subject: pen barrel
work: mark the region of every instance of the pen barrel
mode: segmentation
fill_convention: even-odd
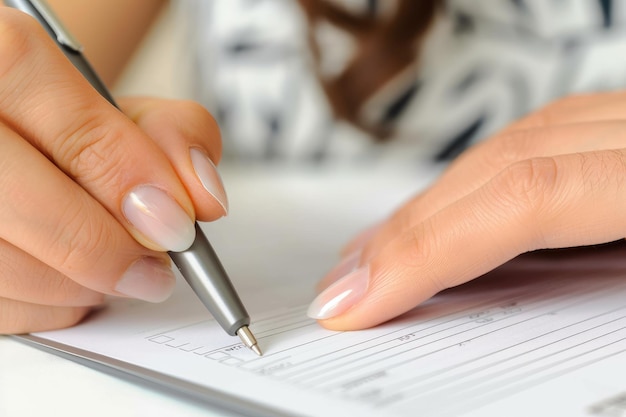
[[[82,47],[65,28],[44,0],[3,0],[6,6],[15,8],[34,17],[46,31],[56,42],[60,49],[69,60],[100,94],[112,104],[117,107],[115,101],[103,82],[88,62],[81,53]]]
[[[170,257],[185,279],[215,319],[227,333],[234,336],[239,329],[250,324],[250,319],[227,274],[212,247],[196,222],[196,237],[191,247],[184,252],[169,252]]]
[[[114,106],[119,108],[113,97],[88,61],[83,58],[81,54],[62,45],[61,44],[61,49],[64,54],[87,80],[89,81],[91,85],[97,92]]]

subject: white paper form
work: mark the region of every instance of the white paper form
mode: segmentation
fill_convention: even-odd
[[[533,411],[537,415],[589,415],[599,403],[624,389],[623,371],[626,367],[626,280],[623,273],[564,272],[532,278],[533,271],[529,270],[513,279],[497,276],[442,293],[412,312],[396,320],[373,329],[343,333],[324,330],[305,316],[305,307],[298,305],[284,307],[268,313],[256,312],[253,329],[266,354],[259,359],[234,339],[225,335],[184,290],[162,308],[138,303],[120,303],[77,328],[39,335],[62,344],[115,359],[250,401],[287,414],[313,416],[373,415],[382,416],[452,416],[475,412],[495,403],[505,404],[510,398],[547,383],[559,382],[561,389],[546,396],[552,401],[540,405],[526,404],[525,412]],[[602,376],[603,389],[571,398],[570,390],[578,387],[576,377],[579,372],[611,360],[619,360],[615,373]]]
[[[582,256],[577,252],[555,263],[532,257],[499,270],[475,282],[442,293],[400,318],[370,330],[342,333],[325,330],[304,315],[314,279],[332,264],[323,254],[337,250],[323,245],[328,236],[339,232],[340,226],[355,228],[354,219],[369,223],[373,211],[364,198],[343,199],[340,212],[336,201],[348,190],[355,193],[354,183],[331,177],[322,184],[281,177],[282,185],[293,180],[294,187],[282,187],[279,194],[255,177],[240,188],[227,184],[233,206],[253,208],[244,218],[234,210],[231,217],[208,232],[232,276],[250,278],[238,287],[253,320],[252,328],[266,354],[260,359],[219,328],[184,283],[165,304],[155,305],[119,299],[75,328],[35,335],[39,341],[180,390],[190,390],[213,401],[216,392],[234,409],[253,415],[355,416],[616,416],[625,409],[626,381],[626,262],[621,261],[625,247],[613,247]],[[373,199],[386,184],[374,174],[367,183]],[[259,252],[244,232],[254,227],[265,252]],[[273,225],[259,220],[259,213],[268,212],[283,220]],[[311,203],[323,201],[330,194],[328,205],[311,212]],[[282,257],[292,261],[285,270],[276,267]],[[279,247],[271,248],[274,241],[283,241]],[[312,279],[302,277],[315,270]],[[302,250],[310,242],[314,249]]]

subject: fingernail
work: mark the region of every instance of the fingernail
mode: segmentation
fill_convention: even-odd
[[[365,296],[368,287],[369,277],[369,266],[365,266],[356,270],[337,281],[316,297],[309,307],[307,314],[310,317],[316,319],[326,319],[337,316],[345,312]]]
[[[359,263],[361,256],[361,251],[355,251],[341,260],[334,268],[330,270],[326,276],[318,283],[316,287],[319,293],[332,284],[356,269]]]
[[[166,250],[179,252],[188,249],[194,241],[195,235],[195,224],[185,211],[164,191],[152,186],[140,186],[131,191],[123,202],[123,212],[129,222],[150,240]]]
[[[175,277],[173,272],[168,264],[160,259],[148,257],[144,257],[133,263],[125,272],[115,287],[115,291],[126,296],[152,302],[159,302],[163,301],[169,297],[173,291],[175,284]]]
[[[197,175],[207,192],[213,196],[223,208],[226,215],[228,211],[228,201],[222,180],[215,166],[209,157],[202,151],[196,148],[191,148],[190,152],[192,164]]]

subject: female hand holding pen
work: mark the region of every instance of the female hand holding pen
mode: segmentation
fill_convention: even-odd
[[[357,329],[373,326],[403,313],[440,291],[463,283],[486,273],[520,254],[537,249],[571,247],[609,242],[624,238],[626,229],[626,93],[606,93],[587,96],[576,96],[561,100],[513,124],[502,132],[469,150],[455,161],[434,185],[404,205],[388,220],[357,237],[345,248],[343,260],[319,285],[325,289],[311,305],[308,315],[320,319],[324,326],[334,329]]]
[[[213,220],[227,213],[226,197],[214,165],[219,161],[221,148],[218,128],[209,114],[196,103],[150,99],[121,100],[125,116],[98,94],[66,59],[36,21],[20,12],[2,7],[0,12],[0,189],[3,195],[0,212],[0,333],[20,333],[67,326],[76,323],[109,294],[160,302],[172,291],[174,279],[165,250],[182,250],[191,244],[194,236],[193,220]]]
[[[14,333],[66,326],[77,322],[108,293],[157,301],[167,297],[173,282],[164,250],[185,247],[193,236],[187,232],[194,219],[211,220],[224,214],[228,204],[213,165],[219,158],[219,133],[210,115],[193,103],[138,99],[120,102],[128,119],[101,98],[64,59],[36,22],[7,10],[0,10],[0,147],[1,190],[4,196],[0,211],[0,333]],[[473,279],[521,253],[534,249],[599,243],[623,238],[624,136],[623,132],[624,94],[606,94],[565,99],[534,114],[460,157],[437,183],[400,209],[392,218],[349,244],[344,262],[325,279],[321,287],[329,286],[311,306],[310,314],[330,328],[353,329],[372,326],[405,312],[440,290]]]

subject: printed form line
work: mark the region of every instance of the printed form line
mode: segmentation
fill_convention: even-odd
[[[517,392],[513,387],[529,387],[527,380],[546,380],[584,365],[576,362],[610,348],[626,338],[622,334],[626,326],[615,327],[626,319],[624,299],[624,283],[617,281],[610,286],[605,283],[569,282],[565,278],[541,285],[501,290],[491,295],[482,295],[477,301],[450,296],[447,303],[429,304],[386,326],[366,331],[344,333],[327,331],[316,326],[315,321],[304,317],[305,307],[297,307],[269,315],[256,322],[256,332],[269,346],[276,345],[276,349],[262,358],[251,357],[238,343],[209,350],[202,346],[195,347],[185,338],[207,324],[201,322],[153,335],[147,339],[177,349],[183,354],[193,353],[199,358],[204,357],[286,383],[352,400],[365,401],[376,407],[418,410],[441,413],[452,412],[462,405],[477,407],[502,392]]]

